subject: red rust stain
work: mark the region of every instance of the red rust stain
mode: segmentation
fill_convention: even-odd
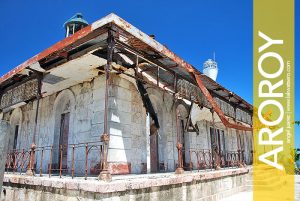
[[[112,163],[108,165],[110,166],[109,167],[110,173],[115,175],[118,174],[130,174],[131,172],[131,163]]]
[[[121,21],[122,25],[128,29],[131,29],[132,25],[127,22],[121,18],[118,19]]]
[[[220,118],[224,125],[231,128],[235,128],[239,130],[243,130],[252,131],[252,128],[236,124],[230,123],[226,118],[224,114],[218,106],[207,89],[204,85],[200,77],[201,73],[192,66],[179,57],[174,53],[164,46],[161,53],[165,55],[179,65],[183,67],[186,71],[191,73],[195,76],[197,83],[199,87],[210,103]],[[9,78],[13,75],[19,72],[29,65],[38,61],[70,45],[76,41],[86,36],[92,32],[91,24],[83,29],[79,31],[72,36],[65,39],[57,43],[51,47],[45,50],[44,51],[28,60],[11,71],[0,78],[0,83],[1,83]],[[127,22],[121,18],[119,18],[121,25],[118,25],[125,30],[129,30],[132,29],[132,25]],[[125,171],[126,166],[120,166],[120,171]],[[142,48],[146,48],[142,44],[136,44],[142,46]],[[114,166],[113,170],[114,169],[118,169],[118,166]],[[127,166],[127,170],[130,171],[129,166]],[[147,45],[151,46],[150,44]],[[141,36],[141,31],[140,34]]]
[[[129,38],[128,41],[129,45],[130,45],[135,48],[139,50],[146,50],[153,51],[154,49],[150,46],[138,39],[133,37]]]
[[[230,123],[225,116],[225,115],[219,107],[205,86],[202,81],[200,77],[201,75],[202,74],[191,65],[186,62],[175,54],[176,53],[171,52],[168,48],[164,47],[163,46],[163,50],[160,52],[166,55],[175,62],[182,67],[187,71],[193,74],[196,79],[198,86],[201,90],[216,112],[220,118],[222,122],[226,127],[233,128],[240,130],[252,131],[252,128],[241,125],[234,123]]]
[[[39,61],[44,58],[70,45],[76,41],[86,36],[93,31],[91,25],[88,26],[80,30],[73,35],[60,41],[49,48],[46,49],[40,53],[29,59],[4,75],[0,78],[0,83],[1,83],[13,76],[13,75],[18,73],[28,66],[34,63]]]
[[[195,71],[194,67],[193,67],[189,64],[179,57],[174,53],[164,46],[162,51],[161,52],[161,53],[166,55],[175,62],[189,72],[193,72]]]
[[[194,73],[197,83],[199,87],[208,100],[212,106],[214,110],[218,115],[220,118],[222,122],[225,126],[230,128],[234,128],[238,130],[252,131],[252,128],[241,125],[234,123],[230,123],[226,117],[225,116],[221,109],[220,109],[207,89],[204,85],[201,79],[199,74]]]

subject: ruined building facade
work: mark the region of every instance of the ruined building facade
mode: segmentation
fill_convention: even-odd
[[[173,172],[180,173],[193,170],[216,170],[224,168],[242,168],[252,164],[252,115],[253,109],[251,105],[238,96],[200,72],[155,40],[115,15],[112,14],[87,26],[20,65],[0,79],[1,119],[9,124],[8,150],[6,160],[6,172],[25,172],[30,175],[44,175],[97,176],[101,179],[108,180],[115,174],[141,174],[163,172]]]

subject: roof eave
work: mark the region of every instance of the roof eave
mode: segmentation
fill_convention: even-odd
[[[84,28],[80,30],[73,35],[62,40],[45,50],[26,61],[4,75],[0,79],[0,85],[5,81],[11,78],[15,75],[19,73],[23,70],[45,58],[50,55],[62,50],[67,47],[80,40],[86,37],[96,30],[110,23],[112,23],[116,25],[151,47],[157,51],[161,53],[172,60],[183,68],[190,73],[195,73],[200,75],[205,76],[194,67],[190,64],[185,61],[169,49],[138,29],[123,19],[113,13],[112,13],[98,20]],[[233,94],[236,98],[242,100],[244,104],[248,106],[250,110],[253,110],[252,105],[247,102],[240,97],[235,94]],[[212,80],[209,80],[214,83],[219,84]],[[224,88],[224,90],[230,92],[230,91]]]

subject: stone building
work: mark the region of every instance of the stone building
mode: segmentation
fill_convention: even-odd
[[[252,163],[252,106],[240,97],[202,73],[155,40],[154,36],[149,36],[114,14],[111,14],[89,25],[83,19],[77,24],[82,15],[77,15],[65,24],[67,31],[66,38],[21,64],[0,78],[0,93],[1,101],[0,120],[10,123],[8,150],[6,160],[6,176],[15,172],[36,177],[45,175],[62,177],[69,176],[73,178],[99,176],[100,180],[110,181],[116,175],[157,173],[162,172],[181,173],[197,170],[217,170],[229,168],[245,168]],[[9,182],[5,180],[4,185],[9,186]]]

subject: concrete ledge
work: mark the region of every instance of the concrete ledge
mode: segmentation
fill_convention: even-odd
[[[140,189],[181,184],[188,183],[193,183],[206,182],[212,180],[216,180],[221,179],[226,177],[230,177],[249,173],[247,168],[242,168],[240,169],[229,169],[216,171],[204,172],[187,172],[181,175],[176,175],[173,173],[168,173],[137,175],[125,175],[113,176],[112,182],[106,183],[108,182],[99,181],[95,178],[89,178],[86,180],[80,177],[73,178],[67,177],[59,178],[54,176],[50,178],[46,176],[43,177],[35,176],[36,177],[14,174],[8,174],[10,173],[4,175],[4,186],[9,187],[19,187],[31,189],[38,189],[42,188],[47,191],[52,191],[56,189],[72,190],[88,192],[103,193],[110,193]]]

